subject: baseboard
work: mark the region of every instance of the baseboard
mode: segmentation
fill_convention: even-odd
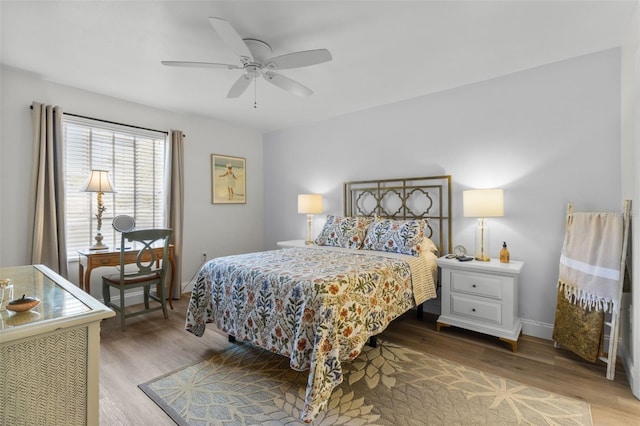
[[[522,319],[523,328],[522,333],[525,335],[542,338],[542,339],[553,340],[553,329],[554,325],[552,324],[543,323],[531,320]],[[609,335],[605,333],[603,347],[608,348],[609,342]]]
[[[636,391],[640,388],[640,383],[638,382],[639,378],[636,376],[636,372],[634,366],[633,360],[628,349],[625,343],[621,338],[618,348],[618,355],[623,365],[626,375],[628,381],[633,394],[636,398],[640,399],[640,393]]]
[[[187,283],[181,283],[181,289],[182,289],[181,293],[187,293],[192,291],[193,289],[193,281],[191,281]]]
[[[536,337],[548,340],[552,340],[553,330],[553,324],[545,323],[527,319],[521,319],[522,325],[522,333],[525,335]]]

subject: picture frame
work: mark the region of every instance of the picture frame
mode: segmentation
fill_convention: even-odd
[[[212,204],[246,204],[246,158],[225,155],[211,154],[211,174]]]

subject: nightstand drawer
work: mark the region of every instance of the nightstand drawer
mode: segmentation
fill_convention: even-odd
[[[503,297],[503,290],[502,281],[499,277],[480,274],[457,272],[451,272],[451,291],[464,293],[501,300]]]
[[[451,294],[451,314],[469,317],[497,324],[502,324],[502,305],[499,303],[494,303],[484,300],[479,300],[468,298],[454,294]]]

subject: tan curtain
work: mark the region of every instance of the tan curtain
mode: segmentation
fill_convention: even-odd
[[[179,299],[182,291],[182,257],[183,235],[184,209],[184,134],[178,130],[171,130],[169,147],[170,153],[169,158],[170,168],[169,179],[170,184],[168,194],[169,199],[168,204],[168,226],[173,229],[173,239],[176,269],[173,273],[174,281],[174,290],[171,296],[175,299]]]
[[[32,264],[44,264],[64,277],[68,277],[65,230],[64,161],[64,147],[62,137],[62,107],[47,105],[34,102],[32,106],[33,140],[33,152],[30,203],[30,260]]]

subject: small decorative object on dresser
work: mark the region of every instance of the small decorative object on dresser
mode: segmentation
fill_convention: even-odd
[[[442,293],[441,314],[437,322],[437,331],[443,326],[455,326],[498,337],[502,340],[510,344],[513,352],[517,352],[517,342],[522,329],[522,325],[518,311],[518,278],[524,263],[517,261],[502,263],[497,259],[492,259],[488,262],[478,261],[459,262],[455,258],[449,259],[442,257],[437,262],[441,269],[441,289]]]
[[[0,279],[0,311],[6,310],[6,307],[11,300],[13,300],[13,285],[9,278]]]
[[[34,308],[40,304],[40,300],[35,297],[28,297],[24,293],[21,298],[13,300],[8,303],[6,307],[7,310],[15,312],[25,312],[33,308]]]

